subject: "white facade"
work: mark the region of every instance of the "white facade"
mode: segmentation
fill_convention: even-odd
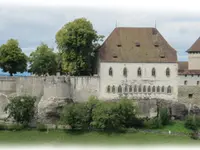
[[[179,85],[180,85],[183,86],[181,85],[190,86],[200,86],[200,75],[179,75]]]
[[[197,53],[189,53],[188,56],[188,69],[191,70],[200,70],[200,52],[195,52]]]
[[[100,65],[99,75],[100,77],[100,92],[99,94],[101,99],[115,99],[119,98],[120,95],[127,96],[130,98],[147,99],[157,98],[160,99],[172,100],[177,101],[178,89],[178,64],[176,63],[113,63],[101,62]],[[168,76],[166,75],[166,71],[168,67],[169,69],[170,75]],[[124,76],[124,68],[128,69],[127,70],[127,76]],[[141,70],[141,76],[138,76],[138,71],[139,67]],[[152,69],[155,68],[155,76],[152,75]],[[109,75],[109,69],[112,68],[112,75]],[[122,88],[122,92],[118,91],[119,86],[123,87]],[[154,86],[155,87],[155,91],[153,91]],[[115,88],[114,92],[113,88]],[[109,88],[110,85],[110,90]]]

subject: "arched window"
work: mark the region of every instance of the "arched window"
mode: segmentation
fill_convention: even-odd
[[[124,90],[126,92],[128,92],[128,88],[126,84]]]
[[[136,94],[137,90],[137,85],[135,85],[134,87],[134,91]]]
[[[154,67],[152,70],[152,76],[156,77],[154,76],[156,76],[156,71]]]
[[[139,77],[143,75],[142,74],[141,68],[138,68],[137,74]]]
[[[157,91],[159,94],[160,90],[160,86],[157,87]]]
[[[146,90],[146,86],[143,86],[143,91],[145,94]]]
[[[110,85],[108,85],[107,88],[107,93],[110,93]]]
[[[170,69],[168,67],[166,70],[166,76],[169,77],[170,75]]]
[[[109,76],[113,76],[113,70],[111,66],[109,69]]]
[[[151,90],[151,86],[148,86],[148,91],[150,94]]]
[[[115,86],[113,84],[112,89],[112,93],[115,93]]]
[[[163,94],[165,90],[164,86],[163,85],[161,90],[162,92]]]
[[[129,92],[132,92],[132,86],[130,84],[129,88]]]
[[[152,87],[152,92],[155,92],[155,86]]]
[[[172,91],[171,90],[171,86],[168,86],[167,91],[167,93],[171,93]]]
[[[139,92],[141,92],[141,85],[139,85],[138,93]]]
[[[123,70],[123,73],[124,77],[127,77],[127,70],[126,66]]]
[[[122,89],[121,84],[118,88],[118,93],[122,93]]]
[[[197,85],[199,85],[199,81],[197,81]]]
[[[184,84],[185,85],[187,85],[187,81],[185,79]]]

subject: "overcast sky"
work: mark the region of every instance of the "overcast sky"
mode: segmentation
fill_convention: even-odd
[[[80,17],[85,17],[91,21],[99,34],[103,34],[107,37],[115,27],[117,22],[117,26],[122,27],[154,27],[156,22],[156,27],[172,47],[176,49],[180,60],[187,60],[187,55],[185,52],[195,41],[200,35],[200,10],[198,1],[192,0],[179,1],[175,2],[172,0],[163,1],[151,0],[139,0],[135,1],[131,0],[123,0],[119,1],[113,0],[102,0],[98,1],[84,0],[73,0],[70,2],[67,0],[0,0],[0,45],[6,42],[10,38],[18,39],[24,52],[28,55],[42,42],[46,43],[51,47],[56,47],[55,40],[55,33],[66,23]]]

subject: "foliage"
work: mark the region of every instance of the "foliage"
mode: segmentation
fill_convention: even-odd
[[[6,124],[2,123],[0,125],[0,130],[5,130],[7,128]]]
[[[160,119],[163,126],[168,125],[170,122],[170,115],[169,117],[168,109],[166,108],[161,108],[159,114],[160,112],[159,116],[160,114]]]
[[[197,131],[193,131],[191,134],[191,138],[195,140],[198,140],[199,139],[198,132]]]
[[[85,106],[85,103],[75,103],[73,104],[67,104],[64,108],[63,112],[61,116],[61,119],[64,124],[67,124],[71,126],[71,129],[82,129],[87,128],[88,123],[87,122],[87,110]]]
[[[93,28],[93,26],[91,22],[84,18],[80,18],[66,24],[57,32],[56,37],[56,42],[58,46],[59,51],[62,56],[62,70],[73,75],[86,75],[91,74],[92,70],[92,64],[94,64],[94,59],[96,59],[94,56],[95,50],[100,46],[99,42],[103,40],[103,36],[97,35],[97,33]]]
[[[185,121],[185,127],[192,130],[196,131],[198,128],[196,121],[196,119],[195,115],[191,116],[192,115],[188,115]]]
[[[35,97],[27,96],[18,96],[10,98],[10,103],[6,106],[5,111],[9,113],[9,116],[7,117],[12,117],[16,122],[21,124],[26,125],[30,122],[34,115],[34,104],[36,100],[36,98]]]
[[[36,50],[30,54],[30,59],[29,57],[30,65],[30,69],[29,71],[35,74],[41,76],[39,75],[44,75],[48,74],[51,75],[55,75],[57,71],[58,66],[57,59],[57,55],[52,51],[54,50],[50,48],[45,44],[43,43],[39,46],[38,46]]]
[[[123,98],[117,103],[118,107],[118,113],[120,117],[121,115],[121,123],[122,123],[124,127],[128,128],[135,127],[141,127],[143,126],[143,122],[142,119],[137,118],[136,115],[136,107],[133,102],[132,100],[129,100],[125,98]]]
[[[17,40],[11,39],[9,40],[8,40],[6,44],[3,44],[0,48],[0,66],[3,70],[5,72],[9,72],[11,76],[16,73],[19,72],[23,73],[22,72],[26,71],[27,67],[27,57],[22,51]]]
[[[9,124],[11,125],[7,125],[7,130],[14,131],[19,131],[23,129],[24,129],[24,125],[20,124]]]
[[[117,102],[100,102],[98,104],[93,112],[92,119],[93,119],[92,126],[97,129],[108,130],[118,130],[124,128],[124,125],[120,122],[122,122],[121,119],[123,119],[122,116],[119,115],[119,111],[118,106],[116,103]]]
[[[46,125],[41,123],[37,123],[37,130],[43,132],[43,131],[47,131],[47,126]]]

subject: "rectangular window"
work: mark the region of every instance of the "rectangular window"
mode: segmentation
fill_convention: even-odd
[[[193,94],[189,94],[188,97],[191,98],[193,97]]]

